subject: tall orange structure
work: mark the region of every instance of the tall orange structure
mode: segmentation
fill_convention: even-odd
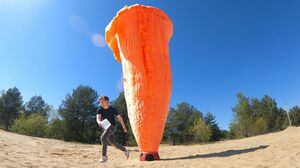
[[[123,71],[124,89],[130,123],[135,137],[141,152],[140,160],[159,160],[158,150],[162,138],[169,107],[172,85],[172,77],[170,64],[168,44],[173,32],[173,26],[169,17],[161,10],[153,7],[140,5],[134,5],[128,7],[126,6],[119,11],[106,28],[106,40],[109,46],[113,51],[115,59],[121,62]]]

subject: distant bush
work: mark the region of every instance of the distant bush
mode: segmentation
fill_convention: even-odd
[[[45,137],[46,133],[47,125],[47,118],[41,115],[37,114],[30,114],[26,119],[25,115],[21,115],[18,119],[16,119],[12,127],[12,131],[18,133],[31,136],[44,137]]]
[[[277,106],[275,99],[267,95],[263,96],[261,99],[255,98],[251,98],[246,96],[241,93],[238,93],[237,96],[238,101],[236,105],[232,109],[234,115],[229,127],[229,131],[228,138],[241,138],[254,136],[263,134],[271,132],[279,131],[285,129],[287,126],[287,119],[286,114],[287,112],[283,109]],[[289,113],[292,114],[293,110]]]
[[[212,134],[212,130],[211,130],[210,126],[206,125],[202,119],[203,118],[199,118],[199,119],[195,121],[193,126],[192,127],[190,131],[192,132],[190,133],[194,133],[195,139],[194,139],[196,143],[201,142],[207,142],[210,138]]]
[[[290,113],[291,121],[293,126],[300,126],[300,107],[298,106],[296,106],[292,108],[289,113]]]
[[[53,119],[49,124],[47,128],[47,135],[45,135],[49,138],[59,139],[63,139],[63,121],[59,119]]]
[[[129,129],[129,133],[128,131],[129,135],[128,140],[126,142],[126,146],[138,146],[133,134],[131,129]]]
[[[253,135],[258,135],[266,133],[268,127],[267,123],[264,118],[260,117],[258,118],[257,118],[255,122],[254,122],[252,126],[254,127],[252,129]]]

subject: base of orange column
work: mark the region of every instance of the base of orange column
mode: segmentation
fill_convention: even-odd
[[[149,161],[160,160],[160,158],[158,154],[158,152],[154,152],[148,153],[150,152],[143,152],[145,153],[141,153],[139,160],[142,161]]]

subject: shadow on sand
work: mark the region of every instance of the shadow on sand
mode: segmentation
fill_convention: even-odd
[[[202,158],[219,157],[227,157],[240,154],[252,152],[259,150],[264,149],[270,146],[268,145],[262,145],[258,147],[249,148],[245,149],[233,150],[228,150],[220,152],[215,153],[203,154],[192,155],[183,157],[175,158],[169,158],[163,159],[165,158],[159,159],[163,161],[174,160],[178,160],[193,159]]]

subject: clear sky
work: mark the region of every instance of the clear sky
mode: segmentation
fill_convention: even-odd
[[[300,95],[300,9],[300,1],[283,0],[195,0],[191,1],[143,0],[62,0],[0,0],[0,89],[7,89],[15,86],[20,89],[25,102],[35,95],[41,95],[47,103],[58,108],[67,93],[69,93],[80,84],[92,86],[101,95],[107,95],[114,100],[122,89],[122,73],[121,64],[115,60],[111,51],[103,41],[104,29],[122,6],[138,3],[157,7],[165,11],[173,21],[174,27],[174,33],[170,43],[170,54],[173,77],[173,89],[171,101],[171,106],[175,107],[177,103],[185,101],[193,105],[204,113],[209,111],[213,113],[221,128],[227,129],[232,116],[231,108],[236,104],[236,92],[242,92],[247,96],[259,98],[266,94],[272,96],[282,108],[285,101],[288,107],[299,105]]]

